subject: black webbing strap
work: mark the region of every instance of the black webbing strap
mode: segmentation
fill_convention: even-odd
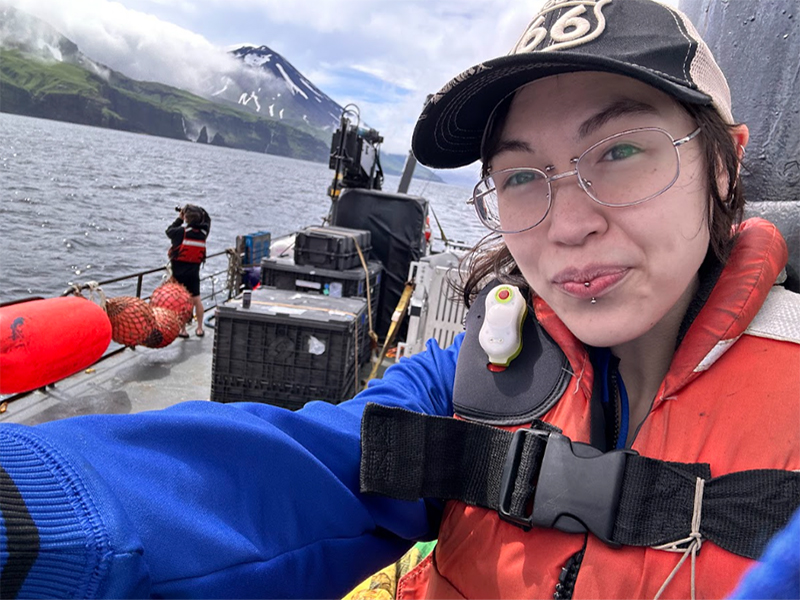
[[[470,504],[487,507],[495,507],[504,465],[513,433],[493,427],[449,418],[428,416],[402,409],[367,404],[362,421],[361,491],[385,495],[404,500],[415,500],[421,498],[461,499]],[[520,467],[519,481],[533,481],[538,464],[536,457],[543,453],[546,439],[532,437],[524,452],[527,458]],[[527,498],[532,491],[527,486],[513,494],[519,498]]]
[[[777,470],[744,471],[711,478],[709,465],[673,463],[646,458],[630,451],[601,452],[586,444],[573,442],[542,421],[513,433],[490,426],[450,418],[434,417],[401,409],[368,404],[362,419],[361,491],[406,500],[425,498],[456,500],[498,511],[501,517],[528,530],[531,526],[545,526],[571,532],[590,531],[610,545],[654,546],[681,540],[690,536],[697,477],[705,480],[699,533],[728,551],[751,558],[759,557],[770,538],[785,525],[800,502],[800,473]]]

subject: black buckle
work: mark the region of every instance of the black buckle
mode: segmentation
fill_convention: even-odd
[[[572,533],[591,532],[607,544],[615,547],[620,545],[611,540],[618,508],[627,456],[638,453],[632,450],[616,450],[604,453],[588,444],[572,441],[560,433],[526,429],[515,430],[507,455],[501,482],[500,499],[498,511],[501,518],[527,530],[534,526],[553,528]],[[546,438],[547,442],[535,486],[532,515],[512,515],[509,509],[526,433]]]
[[[511,504],[514,485],[517,477],[524,444],[524,435],[529,434],[542,438],[546,441],[550,433],[549,431],[526,428],[521,428],[514,431],[507,453],[502,474],[498,508],[499,515],[502,519],[520,527],[527,531],[532,527],[532,515],[519,515],[511,512]]]

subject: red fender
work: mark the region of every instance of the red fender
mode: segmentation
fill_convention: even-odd
[[[94,303],[81,297],[69,296],[17,303],[0,308],[0,394],[11,394],[33,390],[64,378],[90,366],[100,358],[109,345],[112,331],[111,324],[104,310]]]

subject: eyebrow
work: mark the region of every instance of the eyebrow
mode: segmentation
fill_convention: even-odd
[[[654,107],[646,103],[631,99],[623,99],[613,102],[601,111],[585,120],[580,126],[578,130],[578,138],[581,139],[586,137],[599,128],[608,122],[614,119],[633,114],[658,114],[658,110]]]
[[[508,140],[504,140],[499,142],[495,151],[494,154],[496,156],[504,152],[510,151],[529,152],[533,152],[532,148],[526,142],[515,139],[510,139]]]
[[[599,112],[585,120],[578,129],[578,139],[583,139],[611,120],[634,114],[660,114],[656,108],[646,103],[631,99],[625,98],[613,102]],[[533,149],[527,142],[514,138],[506,140],[502,140],[498,144],[493,156],[497,156],[504,152],[523,152],[534,153]]]

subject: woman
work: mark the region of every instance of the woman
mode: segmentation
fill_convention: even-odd
[[[464,290],[473,300],[465,335],[444,351],[431,342],[425,352],[402,361],[354,399],[337,406],[317,401],[294,413],[266,405],[190,403],[142,415],[81,417],[30,427],[0,428],[7,505],[15,507],[16,520],[5,519],[10,555],[9,595],[335,597],[404,552],[414,540],[439,537],[435,552],[399,585],[402,597],[650,597],[725,596],[795,507],[800,448],[795,426],[800,418],[800,339],[795,322],[779,317],[800,309],[797,296],[774,286],[786,261],[786,247],[776,229],[762,220],[738,225],[743,202],[737,176],[748,129],[733,122],[724,79],[691,25],[677,11],[648,0],[601,0],[597,2],[549,2],[510,55],[478,66],[453,80],[426,107],[415,131],[414,150],[420,161],[435,167],[459,166],[483,157],[485,178],[473,197],[483,222],[502,236],[487,258],[477,260]],[[515,334],[520,323],[522,344],[495,355],[493,325]],[[492,306],[521,306],[528,317],[483,318]],[[488,352],[481,344],[482,322],[490,322]],[[496,278],[522,287],[498,287]]]
[[[204,336],[203,321],[204,309],[200,293],[200,267],[206,257],[206,241],[210,227],[210,219],[206,211],[198,206],[188,204],[180,209],[178,217],[166,230],[166,234],[170,239],[172,244],[168,252],[173,277],[187,289],[190,293],[197,323],[196,334],[199,338]],[[184,322],[178,336],[184,338],[189,338]]]

